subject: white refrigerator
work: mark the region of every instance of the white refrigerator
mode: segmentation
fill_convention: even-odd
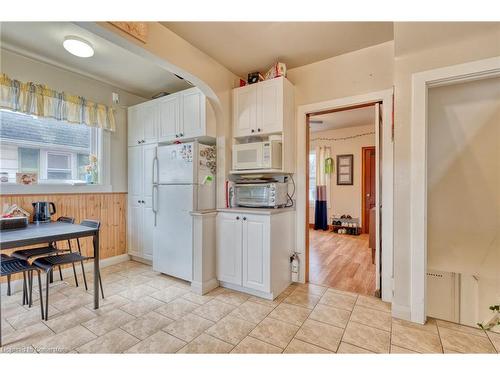
[[[153,210],[155,214],[155,236],[153,256],[153,270],[185,280],[192,281],[193,271],[193,220],[190,212],[209,209],[215,209],[215,148],[195,142],[158,146],[153,168]]]

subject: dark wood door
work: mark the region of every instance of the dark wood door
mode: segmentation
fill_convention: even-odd
[[[362,150],[362,159],[363,157],[362,166],[363,176],[362,180],[363,186],[362,190],[363,192],[363,217],[362,228],[364,233],[369,233],[370,223],[370,209],[376,206],[376,154],[375,147],[364,147]]]

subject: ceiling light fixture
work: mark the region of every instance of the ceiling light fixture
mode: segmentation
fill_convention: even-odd
[[[90,43],[83,39],[75,36],[68,36],[64,38],[63,47],[70,53],[78,57],[86,58],[94,55],[94,49]]]

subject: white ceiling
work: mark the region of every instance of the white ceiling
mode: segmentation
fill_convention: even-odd
[[[310,126],[310,131],[315,132],[352,127],[374,124],[375,114],[374,106],[342,111],[321,115],[311,116],[309,120],[313,121]],[[315,121],[324,121],[321,123],[314,123]]]
[[[249,72],[259,71],[264,73],[277,60],[286,63],[289,69],[388,41],[393,39],[393,22],[388,22],[162,22],[162,24],[222,64],[231,71],[244,79]]]
[[[88,31],[70,22],[1,22],[0,27],[1,47],[74,71],[111,84],[135,94],[148,98],[161,91],[174,92],[190,87],[188,83],[178,78],[173,74],[159,66]],[[64,38],[69,35],[79,36],[92,44],[95,50],[94,56],[87,58],[79,58],[70,54],[63,48],[62,43]]]

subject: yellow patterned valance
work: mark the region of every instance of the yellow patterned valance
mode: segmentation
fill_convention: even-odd
[[[83,124],[88,126],[101,128],[110,131],[115,131],[116,128],[114,114],[114,109],[105,105],[86,100],[85,98],[53,90],[44,85],[29,82],[25,83],[11,79],[6,74],[0,74],[0,108],[2,108],[42,117],[48,117],[71,123]]]

